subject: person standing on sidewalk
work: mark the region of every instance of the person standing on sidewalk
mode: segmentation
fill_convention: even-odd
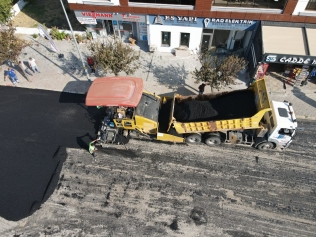
[[[198,87],[199,91],[199,93],[201,96],[204,92],[206,84],[204,83],[203,83]]]
[[[37,66],[35,59],[30,57],[28,62],[29,66],[35,74],[35,72],[36,70],[39,74],[40,72]]]
[[[88,57],[87,58],[87,62],[90,67],[92,73],[95,73],[94,62],[93,58],[90,56]]]
[[[19,82],[19,81],[17,77],[14,69],[8,68],[7,74],[10,79],[12,82],[15,87],[17,82],[18,84]]]
[[[30,69],[26,67],[23,62],[19,61],[19,66],[21,69],[23,73],[23,75],[29,82],[33,81],[30,79],[29,78],[27,74],[28,74],[32,76],[33,76],[30,70],[28,70]]]

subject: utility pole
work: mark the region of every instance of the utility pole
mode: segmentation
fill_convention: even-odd
[[[90,79],[88,71],[84,60],[83,59],[82,55],[80,50],[76,39],[71,25],[69,20],[65,9],[63,4],[62,0],[60,0],[60,2],[61,4],[65,15],[71,31],[74,41],[80,57],[81,59],[84,70],[87,76],[88,81],[91,82],[91,79]]]

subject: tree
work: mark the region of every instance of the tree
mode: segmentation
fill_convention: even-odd
[[[3,26],[3,29],[0,29],[0,64],[3,64],[7,59],[16,63],[20,60],[18,60],[19,56],[20,55],[23,48],[29,45],[29,43],[24,40],[18,38],[15,34],[15,28],[13,27],[11,22],[10,21],[7,25]]]
[[[125,44],[119,39],[115,39],[114,41],[96,42],[91,43],[88,47],[91,52],[92,56],[94,59],[96,67],[99,67],[105,71],[108,71],[115,74],[117,77],[119,73],[123,71],[128,75],[133,74],[139,67],[138,58],[139,60],[139,54],[134,51],[129,45]]]
[[[5,23],[9,21],[12,15],[11,9],[13,5],[13,3],[12,5],[13,0],[1,0],[0,3],[0,23]]]
[[[207,51],[203,51],[205,52],[200,53],[198,58],[201,64],[201,68],[199,69],[195,68],[195,69],[192,73],[194,80],[195,78],[195,83],[203,82],[211,86],[212,92],[214,88],[219,89],[230,84],[234,83],[236,77],[238,72],[244,68],[248,64],[244,59],[239,57],[235,55],[231,55],[227,57],[223,57],[213,56]]]

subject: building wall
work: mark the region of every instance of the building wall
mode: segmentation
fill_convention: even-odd
[[[163,25],[165,26],[159,25],[149,25],[149,30],[150,34],[149,43],[151,45],[157,46],[158,47],[160,52],[170,52],[175,48],[179,47],[180,41],[180,33],[190,33],[190,38],[189,49],[193,50],[199,47],[201,39],[202,32],[202,28],[190,27],[176,26],[178,27]],[[162,31],[164,31],[171,32],[171,36],[170,47],[161,47],[162,41]]]
[[[227,18],[240,19],[255,20],[278,21],[298,22],[303,23],[316,23],[316,17],[309,16],[291,15],[295,8],[297,0],[289,0],[288,4],[285,8],[283,14],[254,12],[256,13],[251,12],[251,8],[248,12],[238,12],[238,9],[230,11],[210,11],[208,3],[204,9],[205,10],[186,10],[180,9],[162,8],[140,7],[135,7],[121,6],[127,2],[122,1],[120,6],[110,6],[90,5],[84,4],[68,3],[71,10],[99,11],[102,12],[110,12],[129,13],[134,14],[157,15],[184,16],[208,17],[209,18]],[[202,8],[200,5],[198,9]],[[256,9],[257,11],[261,9]]]

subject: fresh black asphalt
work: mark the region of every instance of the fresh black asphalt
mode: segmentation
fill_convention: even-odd
[[[56,187],[60,170],[65,157],[65,149],[66,147],[87,149],[89,142],[94,139],[97,130],[98,112],[97,108],[85,107],[85,95],[73,94],[39,90],[5,87],[0,87],[0,177],[0,216],[8,220],[19,220],[26,217],[31,214],[39,207],[42,202],[46,200]]]

